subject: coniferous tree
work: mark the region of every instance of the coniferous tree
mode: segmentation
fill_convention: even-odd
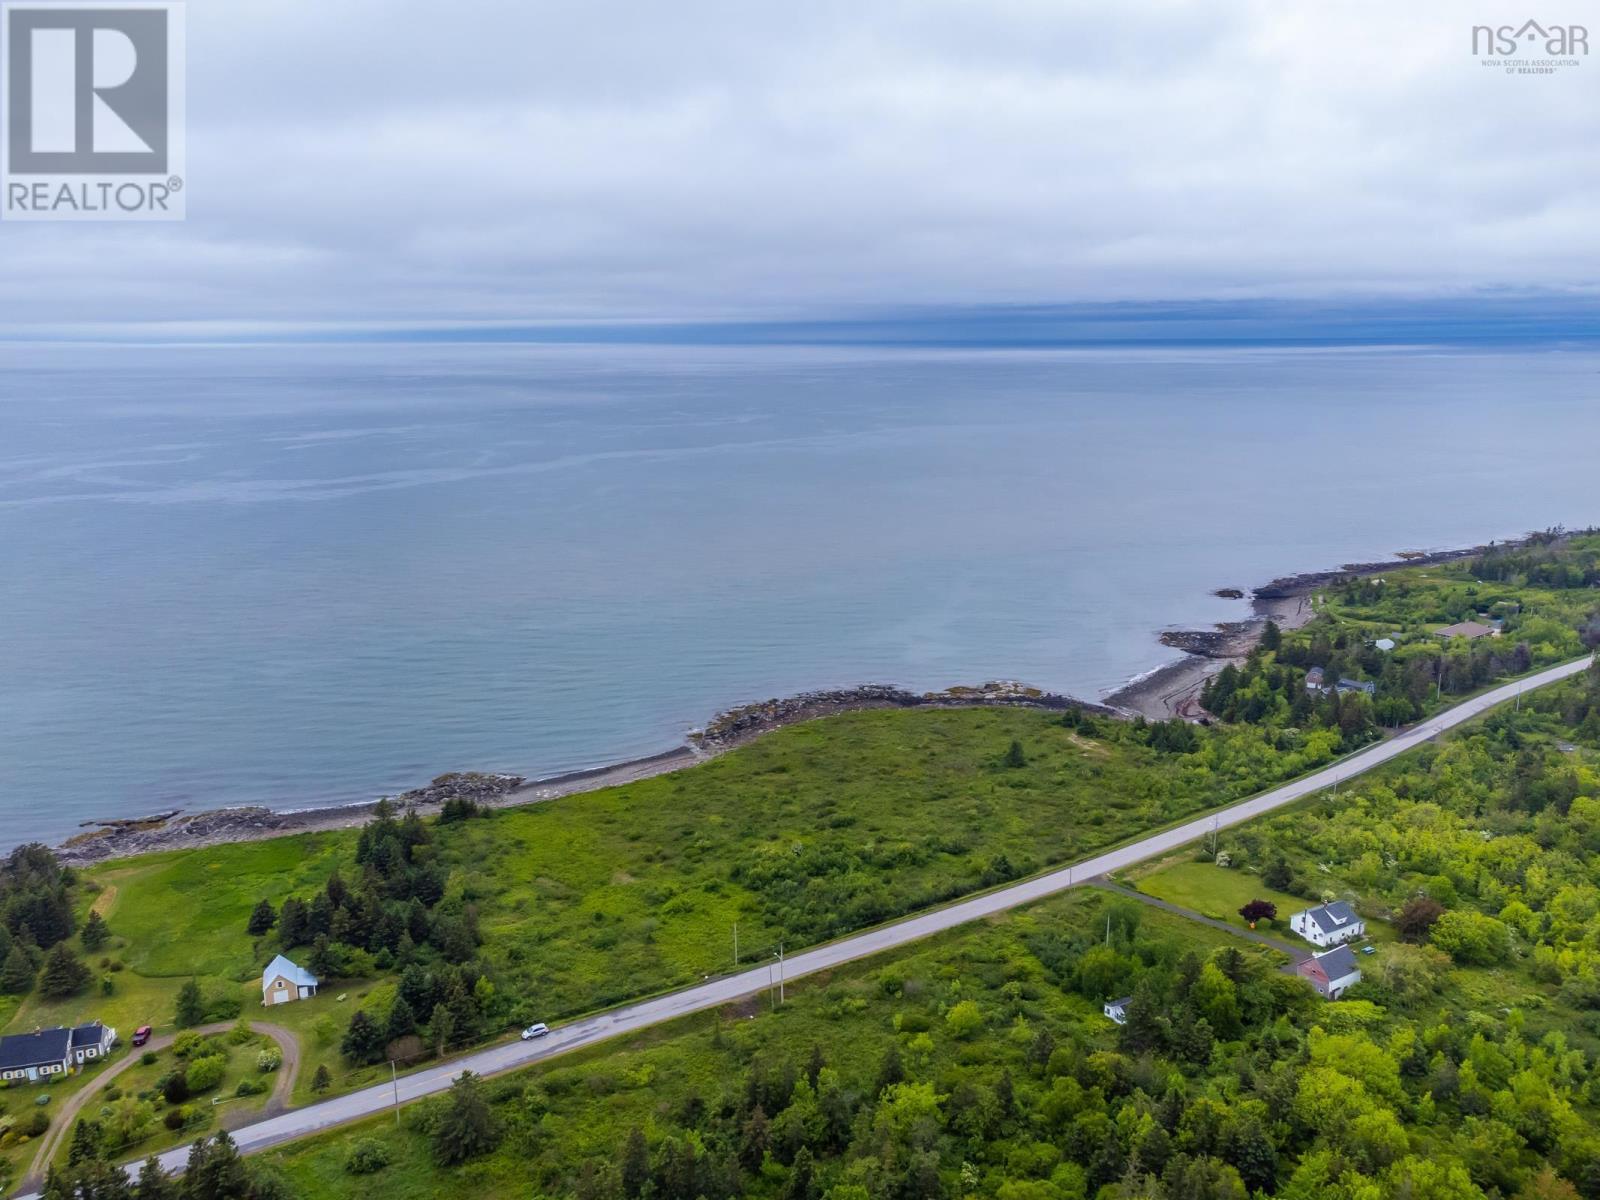
[[[499,1137],[496,1121],[482,1090],[479,1078],[470,1072],[463,1072],[452,1085],[445,1110],[432,1134],[432,1149],[435,1160],[442,1166],[452,1166],[493,1150]]]
[[[277,921],[277,914],[269,900],[262,899],[254,907],[249,918],[246,932],[252,936],[261,936],[270,930]]]
[[[341,1051],[348,1060],[359,1065],[366,1065],[383,1060],[386,1041],[383,1028],[364,1011],[358,1010],[352,1017],[341,1043]]]
[[[102,1130],[99,1124],[91,1120],[81,1118],[75,1123],[69,1147],[68,1166],[75,1167],[94,1160],[100,1157],[102,1149]]]
[[[80,935],[81,944],[86,951],[92,952],[102,948],[109,939],[109,931],[101,915],[96,911],[92,910]]]
[[[296,897],[288,897],[283,903],[278,918],[279,941],[285,950],[310,942],[311,933],[305,904]]]
[[[385,1029],[386,1040],[392,1041],[414,1033],[416,1028],[416,1020],[414,1012],[403,996],[397,994],[390,1008]]]
[[[21,944],[14,944],[0,971],[0,993],[16,995],[24,994],[33,988],[36,972],[33,962]]]
[[[623,1151],[621,1163],[621,1179],[623,1194],[631,1200],[641,1195],[650,1178],[649,1152],[643,1131],[636,1127],[630,1131]]]
[[[81,992],[91,981],[91,972],[72,952],[65,943],[57,943],[47,955],[39,980],[39,989],[42,996],[52,999],[66,998]]]
[[[203,998],[197,981],[191,977],[181,988],[177,998],[175,1016],[177,1025],[181,1028],[189,1028],[202,1024],[205,1018],[205,1008]]]
[[[154,1155],[146,1159],[139,1173],[133,1195],[135,1200],[177,1200],[177,1185],[160,1166]]]

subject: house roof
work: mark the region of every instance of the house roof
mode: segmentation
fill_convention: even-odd
[[[1392,639],[1386,637],[1375,640],[1374,645],[1378,650],[1387,652],[1393,650],[1397,643]]]
[[[1347,678],[1341,678],[1337,686],[1339,691],[1360,691],[1369,695],[1375,693],[1376,685],[1369,681],[1359,681]]]
[[[100,1021],[78,1026],[71,1030],[70,1044],[73,1049],[95,1046],[99,1046],[104,1039],[104,1026]]]
[[[1348,945],[1342,945],[1331,950],[1314,956],[1313,960],[1321,967],[1330,982],[1359,971],[1354,953]]]
[[[298,986],[316,986],[318,982],[317,977],[307,970],[303,969],[282,954],[276,956],[263,972],[262,983],[265,987],[271,980],[280,975],[290,982]]]
[[[1131,1003],[1132,995],[1105,1002],[1105,1007],[1110,1008],[1124,1008]]]
[[[1475,638],[1485,636],[1496,632],[1495,627],[1476,621],[1469,620],[1441,628],[1436,632],[1440,637],[1456,637]]]
[[[1324,669],[1318,665],[1308,670],[1306,676],[1306,683],[1309,685],[1321,683],[1324,677]]]
[[[12,1035],[0,1039],[0,1070],[14,1070],[59,1065],[67,1058],[72,1032],[62,1026],[32,1033]]]
[[[1349,904],[1343,901],[1334,901],[1321,907],[1305,910],[1303,915],[1320,930],[1324,933],[1334,933],[1340,931],[1359,918]]]

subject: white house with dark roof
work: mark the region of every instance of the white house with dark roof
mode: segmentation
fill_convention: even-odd
[[[1315,955],[1296,966],[1297,973],[1308,980],[1320,995],[1328,999],[1336,999],[1361,980],[1361,973],[1356,963],[1355,955],[1349,946],[1341,945],[1333,949]]]
[[[1297,934],[1318,947],[1338,945],[1364,935],[1366,927],[1349,904],[1343,901],[1334,901],[1328,904],[1296,913],[1290,918],[1290,927]]]
[[[309,998],[317,994],[318,980],[316,976],[280,954],[276,956],[263,972],[262,981],[263,1006],[270,1006]]]
[[[1103,1006],[1104,1015],[1120,1026],[1126,1024],[1126,1008],[1131,1002],[1133,997],[1129,996],[1106,1002]]]
[[[116,1030],[98,1021],[74,1027],[71,1031],[70,1051],[73,1062],[79,1065],[108,1055],[116,1039]]]

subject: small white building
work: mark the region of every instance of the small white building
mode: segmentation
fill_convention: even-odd
[[[1126,1009],[1133,997],[1129,996],[1107,1002],[1103,1006],[1104,1015],[1120,1026],[1126,1024]]]
[[[263,1006],[270,1006],[309,998],[317,994],[318,978],[283,955],[277,955],[263,972],[262,981]]]
[[[1365,934],[1365,924],[1345,901],[1335,901],[1320,907],[1301,911],[1291,917],[1290,926],[1293,931],[1314,945],[1321,947],[1339,945]]]
[[[91,1060],[105,1057],[109,1054],[116,1039],[116,1030],[98,1021],[74,1027],[71,1031],[70,1046],[73,1063],[80,1065]]]
[[[1396,646],[1395,640],[1387,637],[1377,639],[1374,643],[1375,648],[1382,652],[1389,652],[1394,650]]]
[[[1356,964],[1354,952],[1347,946],[1342,945],[1331,950],[1315,955],[1298,965],[1297,972],[1309,980],[1320,995],[1331,1000],[1336,999],[1361,980],[1361,973]]]

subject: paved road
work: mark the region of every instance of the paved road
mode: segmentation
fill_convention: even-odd
[[[1201,839],[1211,831],[1243,823],[1385,763],[1437,735],[1527,691],[1582,673],[1591,660],[1587,658],[1546,670],[1482,694],[1320,772],[1048,874],[800,953],[785,960],[784,978],[792,980],[912,943],[967,923],[1034,902]],[[397,1102],[402,1104],[446,1090],[463,1070],[485,1075],[516,1069],[584,1046],[763,992],[771,985],[771,968],[766,965],[564,1025],[538,1041],[496,1046],[399,1079],[276,1116],[231,1132],[241,1151],[252,1152],[378,1113]],[[169,1170],[182,1169],[188,1152],[185,1146],[161,1156],[160,1161]]]

